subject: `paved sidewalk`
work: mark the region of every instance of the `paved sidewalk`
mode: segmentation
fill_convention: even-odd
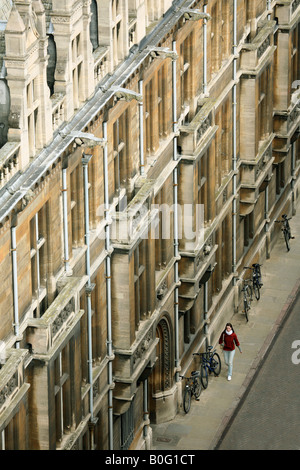
[[[260,301],[253,299],[248,323],[246,323],[244,314],[236,313],[231,320],[242,347],[242,355],[236,348],[232,380],[227,382],[227,368],[222,359],[222,370],[219,377],[209,377],[209,384],[207,389],[202,391],[199,403],[193,399],[190,412],[186,415],[182,408],[173,421],[157,425],[151,425],[153,432],[153,450],[213,450],[254,376],[283,319],[296,300],[297,296],[300,291],[300,201],[297,205],[297,212],[290,222],[292,233],[295,237],[291,242],[291,250],[287,253],[283,238],[281,234],[271,252],[271,258],[264,261],[262,269],[263,283]],[[217,346],[221,359],[224,358]]]

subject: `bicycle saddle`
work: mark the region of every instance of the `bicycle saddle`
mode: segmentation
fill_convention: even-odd
[[[193,376],[200,376],[200,372],[198,371],[192,371],[191,374]]]

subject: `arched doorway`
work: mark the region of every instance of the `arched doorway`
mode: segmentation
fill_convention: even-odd
[[[172,345],[172,332],[169,321],[165,316],[160,321],[156,328],[156,336],[159,340],[156,347],[156,362],[152,372],[149,378],[149,390],[150,398],[149,402],[150,420],[155,423],[166,421],[173,418],[177,412],[176,397],[176,387],[174,387],[174,379],[173,375],[174,367],[174,355]]]

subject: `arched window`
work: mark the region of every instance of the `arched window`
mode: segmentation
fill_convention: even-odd
[[[98,37],[98,11],[97,4],[96,0],[92,0],[90,8],[91,10],[90,34],[90,39],[93,47],[93,51],[98,48],[99,44]]]
[[[5,79],[0,79],[0,147],[1,147],[7,142],[8,124],[8,119],[10,108],[10,94],[8,86]]]
[[[47,83],[50,90],[50,97],[54,92],[55,75],[56,61],[56,46],[53,35],[51,33],[48,37],[48,45],[47,52],[49,56],[47,68]]]

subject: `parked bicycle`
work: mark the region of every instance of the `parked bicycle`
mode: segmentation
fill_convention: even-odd
[[[194,355],[199,355],[201,358],[201,380],[202,386],[206,389],[208,385],[208,374],[214,373],[215,377],[219,375],[221,371],[221,360],[219,355],[213,347],[214,346],[208,346],[206,352],[200,353],[194,353]]]
[[[252,297],[252,288],[250,283],[251,281],[251,279],[243,279],[243,286],[241,290],[242,293],[243,291],[243,301],[244,311],[246,318],[247,323],[249,319],[249,311],[251,307]]]
[[[263,284],[262,285],[261,278],[261,271],[260,267],[263,266],[257,263],[255,263],[251,265],[253,266],[251,267],[249,267],[245,266],[244,269],[248,269],[252,270],[252,286],[256,299],[259,300],[260,298],[260,290]]]
[[[186,414],[187,413],[188,413],[190,409],[191,405],[191,399],[193,395],[198,402],[201,391],[200,372],[198,371],[192,371],[190,377],[187,377],[180,375],[181,378],[186,379],[186,383],[184,391],[183,400],[183,408]]]
[[[290,239],[294,239],[295,237],[291,235],[291,231],[289,223],[289,220],[291,220],[291,218],[288,218],[286,214],[283,214],[281,220],[275,220],[276,223],[280,223],[282,224],[282,228],[281,229],[283,232],[285,243],[286,243],[287,251],[290,251]]]

